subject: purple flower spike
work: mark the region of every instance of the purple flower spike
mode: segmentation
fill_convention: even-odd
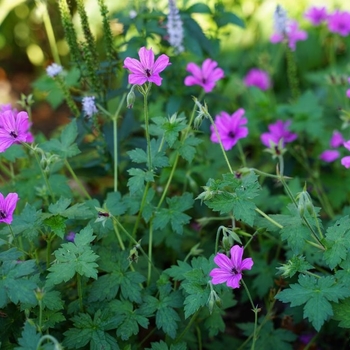
[[[282,138],[283,141],[283,148],[286,143],[289,143],[297,139],[297,134],[289,132],[289,128],[291,121],[289,120],[285,121],[285,122],[281,120],[277,120],[276,123],[268,125],[269,132],[265,133],[262,134],[260,138],[262,142],[266,147],[270,148],[272,144],[277,145]]]
[[[128,69],[131,73],[128,78],[129,84],[143,85],[146,81],[151,82],[159,86],[161,85],[162,79],[159,74],[161,72],[169,65],[170,65],[168,56],[164,54],[160,55],[156,61],[154,61],[154,54],[152,49],[149,50],[143,47],[138,51],[140,62],[136,59],[128,57],[124,60],[124,68]]]
[[[325,7],[311,7],[305,12],[304,17],[307,19],[315,26],[319,25],[324,21],[326,20],[328,16],[327,11]]]
[[[16,193],[10,193],[5,197],[0,192],[0,222],[3,222],[7,224],[11,224],[13,219],[13,213],[15,209],[17,201],[19,200],[18,194]]]
[[[340,152],[336,150],[324,150],[326,151],[322,152],[320,156],[318,157],[322,160],[328,163],[332,162],[339,158],[340,156]]]
[[[244,79],[244,83],[247,87],[254,86],[264,91],[270,88],[271,84],[269,75],[266,71],[255,68],[252,68],[247,74]]]
[[[224,71],[220,68],[216,67],[218,66],[217,62],[212,60],[208,58],[203,62],[202,67],[200,67],[194,63],[189,63],[185,69],[193,75],[185,78],[184,84],[187,86],[198,85],[202,87],[206,93],[210,92],[215,88],[216,82],[224,77]]]
[[[328,18],[328,28],[330,32],[336,33],[342,36],[346,36],[350,34],[350,12],[337,10],[336,11],[329,15]]]
[[[244,138],[248,135],[248,128],[243,125],[247,124],[247,118],[243,117],[245,110],[241,108],[234,113],[230,116],[227,112],[222,112],[216,116],[215,121],[215,125],[219,134],[224,149],[227,151],[233,148],[233,146],[237,143],[239,139]],[[219,143],[214,127],[211,124],[211,142]]]
[[[25,112],[17,112],[10,110],[6,110],[0,114],[0,153],[3,152],[13,144],[23,142],[31,142],[32,135],[29,131],[30,125],[28,114]]]
[[[231,258],[228,258],[225,254],[219,253],[214,257],[214,261],[220,268],[214,268],[209,274],[212,278],[212,283],[217,284],[226,283],[228,287],[235,288],[241,287],[239,283],[242,278],[242,271],[251,269],[254,263],[252,258],[247,258],[242,260],[244,248],[237,245],[234,245],[230,250]]]

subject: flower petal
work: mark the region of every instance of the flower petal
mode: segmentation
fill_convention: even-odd
[[[152,69],[153,74],[158,74],[164,70],[168,65],[170,65],[169,61],[169,57],[167,55],[163,54],[159,56],[155,62]]]
[[[244,248],[237,245],[235,245],[230,249],[231,259],[231,266],[237,268],[235,269],[240,270],[240,266],[242,262],[242,258],[244,250]]]
[[[242,275],[239,273],[235,275],[231,275],[231,276],[227,281],[227,286],[233,288],[233,289],[241,287],[239,283],[242,278]]]
[[[233,266],[230,259],[224,254],[220,253],[219,253],[214,257],[214,261],[220,268],[231,272]]]
[[[250,270],[254,264],[254,263],[252,259],[253,258],[245,258],[247,259],[243,259],[240,267],[242,272],[242,270]]]
[[[151,70],[153,69],[154,61],[154,54],[151,47],[149,50],[144,47],[142,47],[139,51],[138,53],[140,58],[141,65],[142,65],[144,69],[148,69]]]
[[[210,281],[214,284],[219,284],[224,283],[229,279],[232,277],[232,273],[229,272],[225,270],[218,268],[216,268],[212,270],[209,275],[212,277],[212,281]]]

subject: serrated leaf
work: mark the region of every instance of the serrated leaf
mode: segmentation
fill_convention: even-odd
[[[68,208],[71,203],[71,199],[61,197],[56,203],[52,204],[50,204],[48,209],[50,213],[55,214],[53,215],[61,214]]]
[[[149,171],[145,171],[141,169],[136,168],[132,168],[128,170],[129,175],[131,176],[128,181],[127,185],[129,188],[131,194],[139,192],[144,190],[146,181],[147,182],[154,182],[154,177],[153,172]]]
[[[334,277],[330,276],[316,278],[312,276],[304,275],[299,276],[298,284],[292,284],[289,289],[284,290],[277,294],[275,298],[283,302],[287,302],[291,303],[291,307],[305,304],[304,307],[304,317],[309,319],[316,330],[319,331],[324,322],[332,316],[333,314],[332,306],[330,302],[337,302],[346,297],[350,296],[350,290],[342,284],[337,283]]]
[[[198,198],[204,199],[205,204],[210,208],[223,214],[232,212],[237,220],[242,220],[248,224],[253,225],[256,214],[255,209],[255,205],[252,199],[259,195],[259,191],[261,190],[260,186],[257,180],[258,177],[255,173],[251,172],[239,179],[233,174],[224,174],[222,180],[216,180],[210,179],[204,188],[207,189]]]
[[[106,205],[106,206],[108,210],[112,215],[117,216],[121,215],[125,213],[127,209],[126,205],[123,201],[120,193],[118,192],[110,192],[107,194]]]
[[[52,216],[44,220],[44,224],[50,228],[57,236],[63,239],[64,236],[66,231],[66,225],[65,223],[66,219],[60,216],[55,216]]]
[[[37,346],[40,338],[42,338],[40,334],[36,332],[36,326],[32,325],[27,321],[24,326],[21,336],[18,340],[19,347],[15,347],[15,350],[37,350]]]
[[[333,226],[328,228],[326,232],[324,242],[327,249],[326,250],[323,255],[323,258],[331,269],[334,269],[341,261],[346,259],[350,246],[350,220],[349,216],[345,216],[338,220],[336,222]]]
[[[154,229],[163,229],[169,222],[172,228],[176,233],[181,234],[183,233],[183,225],[187,224],[190,221],[191,217],[182,212],[191,208],[193,204],[193,199],[192,194],[186,192],[180,197],[176,196],[171,198],[166,199],[169,208],[160,208],[156,213],[153,221]]]
[[[198,146],[202,141],[201,139],[191,136],[187,138],[181,143],[180,141],[176,141],[174,145],[175,149],[177,149],[182,158],[191,163],[194,158],[196,151],[196,146]]]
[[[25,157],[25,153],[22,145],[13,144],[12,146],[7,149],[1,155],[3,158],[11,162],[12,163],[16,161],[19,158]]]
[[[64,158],[68,158],[76,155],[80,153],[80,151],[75,141],[78,135],[78,132],[76,120],[72,120],[69,124],[66,125],[61,134],[60,139],[52,139],[41,145],[41,146],[45,151],[53,153],[58,155]]]
[[[350,298],[346,298],[338,303],[333,303],[333,308],[334,314],[333,319],[337,321],[341,321],[339,323],[339,327],[348,328],[350,328]]]

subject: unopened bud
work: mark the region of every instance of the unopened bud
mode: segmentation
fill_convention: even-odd
[[[134,89],[135,85],[133,85],[130,91],[127,96],[127,108],[131,109],[132,108],[135,101],[136,95],[135,97]]]

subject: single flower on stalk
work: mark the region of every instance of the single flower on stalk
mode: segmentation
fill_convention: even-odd
[[[240,281],[242,278],[242,271],[251,269],[254,263],[252,258],[247,258],[242,260],[244,249],[245,248],[235,245],[230,249],[230,258],[223,253],[219,253],[214,257],[214,261],[220,268],[214,268],[209,274],[212,279],[212,284],[217,284],[226,283],[227,286],[231,288],[240,288]]]
[[[314,26],[318,26],[319,25],[323,22],[327,20],[328,16],[327,11],[325,7],[320,7],[312,6],[304,13],[304,17],[310,21]]]
[[[33,142],[33,137],[29,130],[31,125],[27,112],[18,112],[11,110],[7,110],[0,113],[0,153],[3,152],[13,144],[23,142]]]
[[[186,77],[183,83],[187,86],[198,85],[202,87],[206,93],[210,92],[215,88],[216,82],[224,77],[224,72],[221,68],[217,67],[218,63],[208,58],[203,63],[201,67],[192,62],[188,63],[186,70],[192,74],[192,75]]]
[[[247,74],[244,78],[244,83],[246,87],[254,86],[264,91],[270,89],[271,85],[269,74],[265,71],[257,68],[252,68]]]
[[[289,48],[293,51],[296,49],[296,45],[297,41],[302,41],[306,40],[308,36],[306,32],[299,29],[299,25],[297,21],[293,20],[288,20],[285,31],[283,32],[275,32],[271,35],[270,39],[271,43],[275,44],[281,42],[285,39],[287,40]]]
[[[289,127],[291,123],[290,119],[286,121],[285,122],[281,120],[277,120],[276,123],[271,124],[268,126],[269,132],[263,133],[260,137],[261,140],[264,145],[269,148],[280,143],[281,140],[282,144],[282,147],[284,147],[286,143],[289,143],[297,139],[297,134],[290,132]]]
[[[147,49],[143,46],[138,53],[140,61],[136,59],[128,57],[124,60],[124,68],[128,69],[131,73],[128,78],[129,85],[130,84],[142,85],[148,81],[153,83],[160,87],[162,80],[159,74],[170,64],[168,55],[163,54],[158,57],[156,61],[154,59],[154,54],[152,49]]]
[[[224,111],[215,117],[215,124],[216,128],[221,140],[224,150],[228,151],[237,143],[239,139],[244,138],[248,135],[248,128],[244,125],[246,125],[248,121],[246,117],[244,117],[245,110],[241,108],[235,112],[231,115]],[[216,143],[220,142],[218,138],[213,125],[211,125],[211,136],[210,138],[212,142]]]
[[[0,194],[0,222],[6,223],[7,224],[11,224],[13,219],[13,213],[16,207],[16,204],[19,199],[18,194],[16,193],[9,193],[5,198],[1,192]]]

